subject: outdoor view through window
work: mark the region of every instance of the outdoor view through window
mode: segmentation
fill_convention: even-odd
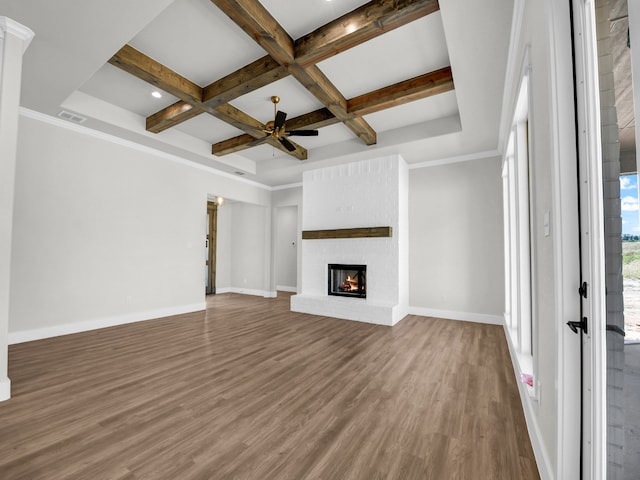
[[[620,176],[620,188],[622,223],[623,275],[624,295],[625,341],[640,341],[640,214],[638,196],[638,174]]]

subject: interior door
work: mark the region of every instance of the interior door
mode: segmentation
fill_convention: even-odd
[[[214,202],[207,202],[207,224],[206,247],[206,261],[205,259],[206,273],[205,277],[206,281],[206,294],[216,294],[216,255],[217,233],[217,213],[218,205]]]

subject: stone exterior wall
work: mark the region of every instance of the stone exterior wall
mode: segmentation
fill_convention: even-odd
[[[614,63],[610,34],[610,0],[596,0],[596,24],[598,47],[598,65],[600,88],[601,126],[603,165],[604,221],[606,268],[606,292],[607,324],[616,325],[624,330],[624,315],[621,236],[622,228],[620,197],[620,147],[618,135],[618,123],[615,92]],[[607,479],[624,479],[624,397],[623,393],[624,338],[615,332],[607,331]]]

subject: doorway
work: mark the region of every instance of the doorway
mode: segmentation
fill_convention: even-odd
[[[578,123],[581,134],[580,150],[583,264],[586,269],[595,270],[596,279],[592,275],[589,293],[583,292],[589,323],[588,332],[583,332],[583,456],[583,478],[636,479],[640,466],[640,349],[635,349],[633,326],[636,313],[636,269],[640,270],[640,250],[635,243],[638,226],[638,196],[636,154],[636,132],[634,111],[638,112],[639,93],[640,77],[633,82],[631,72],[640,66],[639,43],[634,54],[632,42],[640,40],[640,10],[635,24],[638,32],[635,36],[631,12],[637,3],[624,0],[573,1],[576,33],[576,84],[578,92]],[[592,188],[584,187],[584,178],[591,182]]]
[[[205,291],[207,295],[216,293],[216,257],[217,235],[217,219],[218,203],[214,201],[215,202],[207,202],[207,230],[205,244]]]

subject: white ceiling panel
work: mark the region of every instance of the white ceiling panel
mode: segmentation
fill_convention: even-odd
[[[261,3],[287,32],[291,38],[295,40],[368,2],[360,0],[306,0],[302,1],[282,0],[263,0]]]
[[[447,117],[458,113],[458,106],[455,91],[451,91],[438,95],[429,97],[368,115],[363,118],[377,131],[381,132],[403,127],[410,125],[434,120]]]
[[[176,126],[175,128],[183,132],[211,143],[215,143],[239,135],[243,133],[236,128],[222,121],[207,113],[203,113]]]
[[[319,63],[319,67],[342,93],[347,99],[436,70],[449,65],[447,47],[440,13],[436,12],[402,27],[386,33],[376,38]]]
[[[145,117],[150,115],[180,100],[161,90],[162,98],[158,99],[150,94],[155,91],[160,91],[156,87],[120,69],[109,64],[105,64],[79,89],[80,91]]]
[[[150,24],[128,43],[135,48],[201,86],[205,86],[267,54],[250,37],[229,19],[209,0],[177,0],[164,11]]]

